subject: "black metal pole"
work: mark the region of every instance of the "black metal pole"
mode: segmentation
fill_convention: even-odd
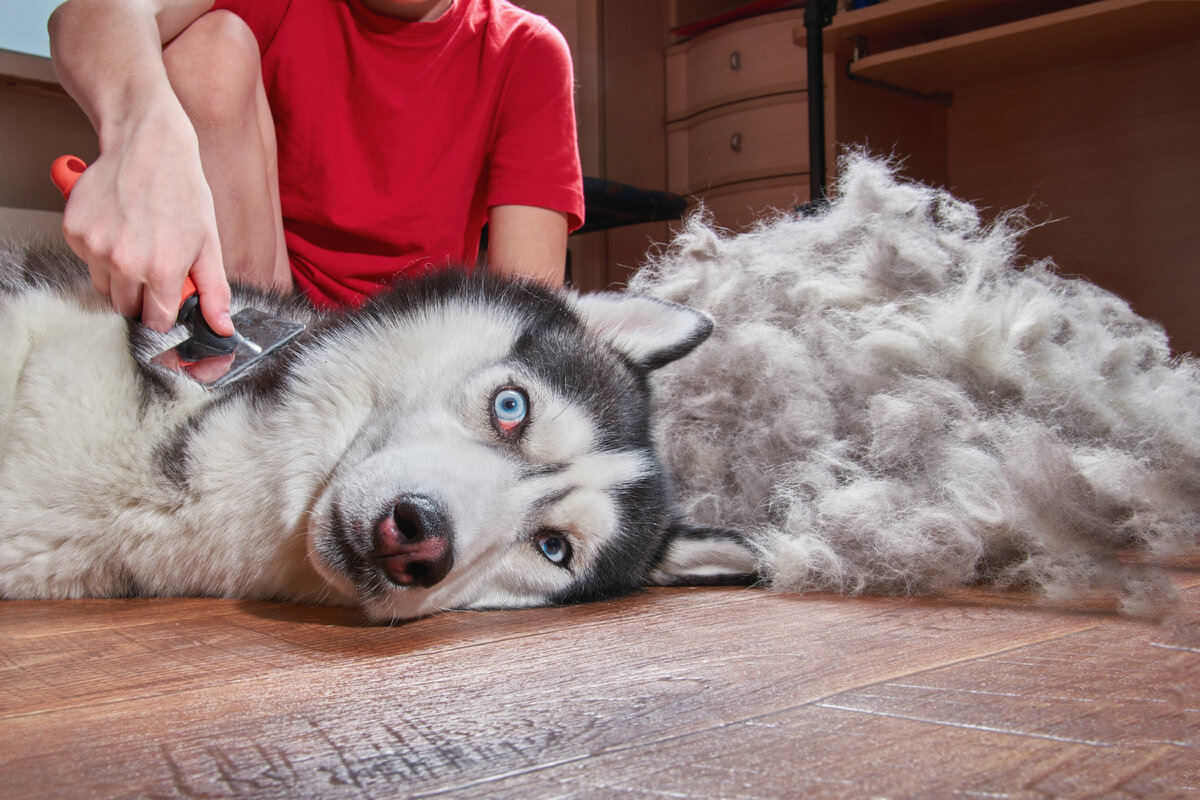
[[[823,29],[831,23],[836,10],[837,0],[808,0],[805,10],[804,23],[806,30],[808,112],[809,139],[810,205],[823,203],[826,199],[826,175],[825,106],[823,60]]]

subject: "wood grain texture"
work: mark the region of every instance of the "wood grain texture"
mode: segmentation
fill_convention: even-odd
[[[356,611],[218,600],[98,601],[0,604],[0,783],[5,797],[706,797],[987,796],[1184,796],[1200,787],[1196,754],[1200,712],[1200,575],[1179,570],[1185,605],[1165,622],[1125,620],[1087,609],[1063,610],[970,592],[943,599],[793,597],[741,589],[663,589],[604,604],[517,612],[458,613],[391,628],[361,626]]]

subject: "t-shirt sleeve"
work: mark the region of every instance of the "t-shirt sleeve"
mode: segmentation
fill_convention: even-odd
[[[282,19],[292,0],[215,0],[212,10],[228,10],[240,17],[252,31],[257,39],[260,53],[266,51],[280,25]]]
[[[569,231],[582,226],[584,215],[582,178],[574,112],[574,78],[568,45],[560,32],[547,22],[541,20],[541,26],[514,57],[500,98],[496,139],[491,152],[487,196],[487,206],[514,204],[550,208],[567,214]]]

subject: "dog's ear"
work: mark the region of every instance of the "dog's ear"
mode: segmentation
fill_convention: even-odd
[[[576,296],[574,303],[576,312],[589,330],[646,370],[654,370],[684,356],[711,335],[714,324],[712,318],[703,312],[673,303],[648,297],[612,292],[600,292]]]
[[[748,585],[754,583],[760,578],[756,569],[757,553],[743,534],[731,529],[699,527],[676,524],[669,532],[669,542],[663,555],[648,579],[649,585],[668,586],[701,585]]]

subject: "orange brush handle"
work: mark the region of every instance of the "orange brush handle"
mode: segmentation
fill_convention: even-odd
[[[62,194],[65,202],[67,201],[76,182],[86,169],[88,165],[81,159],[72,155],[63,155],[54,160],[50,169],[50,178]],[[197,293],[196,287],[190,276],[185,276],[184,283],[180,300],[180,305],[188,298]]]
[[[50,175],[53,182],[63,195],[64,201],[68,200],[75,183],[85,170],[87,166],[83,160],[71,155],[62,155],[51,164]]]

